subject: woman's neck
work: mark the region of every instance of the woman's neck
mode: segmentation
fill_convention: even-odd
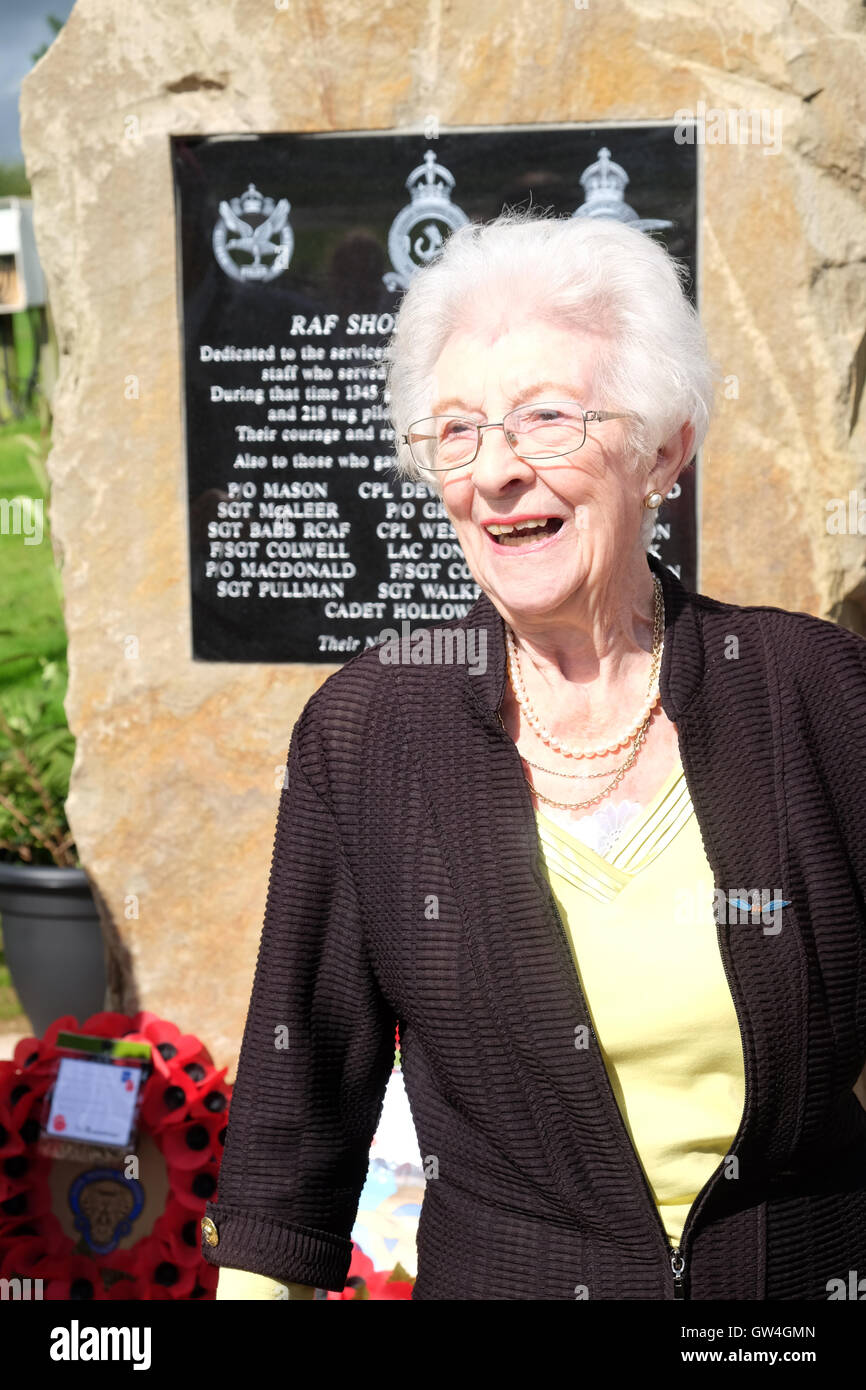
[[[596,594],[591,607],[580,594],[574,595],[567,610],[541,616],[537,621],[517,613],[510,624],[517,648],[521,675],[526,694],[539,719],[555,734],[564,738],[580,730],[580,742],[616,732],[632,713],[637,713],[646,700],[652,666],[655,596],[652,574],[647,573],[647,584],[636,594],[618,592],[612,601],[603,606]]]

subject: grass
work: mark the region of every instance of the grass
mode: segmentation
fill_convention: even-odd
[[[28,411],[41,408],[47,420],[48,414],[47,402],[40,400],[40,380],[36,381],[35,400],[28,403],[24,400],[25,389],[29,383],[36,359],[40,351],[39,337],[45,334],[47,326],[44,309],[32,308],[4,317],[2,338],[4,371],[0,380],[0,423],[19,422]],[[7,370],[12,378],[7,382],[6,375]]]
[[[16,351],[19,383],[27,382],[33,366],[34,354],[36,350],[36,342],[33,330],[33,320],[29,311],[23,311],[12,315],[13,333]]]
[[[12,984],[10,974],[2,947],[2,933],[0,933],[0,1034],[13,1032],[22,1035],[28,1034],[31,1030],[29,1018],[22,1011],[21,1004]]]
[[[39,474],[39,458],[47,453],[47,438],[43,435],[38,416],[34,415],[0,426],[0,498],[31,497],[43,503],[42,541],[38,544],[26,544],[27,535],[0,531],[0,592],[4,597],[0,617],[0,703],[5,691],[19,682],[27,683],[39,677],[44,660],[66,661],[66,640],[60,581],[54,561],[49,532],[45,480]],[[30,1032],[30,1025],[14,989],[2,949],[2,937],[0,933],[0,1032]],[[30,460],[34,450],[26,445],[29,438],[35,447],[36,471]]]
[[[22,435],[44,451],[46,441],[42,436],[38,419],[31,418],[0,427],[0,498],[31,497],[42,503],[42,539],[40,544],[26,543],[35,539],[24,534],[0,534],[0,590],[4,597],[0,618],[0,699],[4,686],[33,675],[40,670],[40,658],[59,660],[65,659],[66,639],[60,584],[51,546],[46,499],[29,461],[28,446],[20,441]]]

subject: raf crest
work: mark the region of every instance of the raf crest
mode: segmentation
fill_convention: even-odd
[[[222,200],[219,205],[220,218],[213,231],[213,249],[218,262],[227,274],[241,281],[263,282],[274,279],[287,268],[294,248],[294,237],[288,218],[291,205],[284,197],[276,205],[273,198],[264,196],[251,182],[245,193],[228,201]],[[238,261],[233,253],[252,258]]]
[[[423,162],[410,173],[405,184],[410,194],[410,202],[394,219],[388,235],[388,250],[394,270],[385,274],[382,278],[389,292],[405,288],[416,270],[432,261],[444,245],[447,235],[470,220],[465,213],[450,200],[455,181],[453,175],[437,162],[433,149],[427,149]]]

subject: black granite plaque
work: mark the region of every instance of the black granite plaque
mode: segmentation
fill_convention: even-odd
[[[174,136],[171,141],[177,214],[188,492],[193,657],[216,661],[340,663],[390,629],[448,626],[462,619],[479,593],[443,507],[429,486],[403,483],[395,472],[381,358],[405,284],[462,221],[494,218],[505,205],[552,207],[558,216],[592,206],[611,216],[629,207],[689,267],[696,296],[697,147],[675,142],[673,125],[606,127],[559,125],[429,131],[415,134],[371,133]],[[689,588],[696,580],[695,461],[660,509],[655,550]]]

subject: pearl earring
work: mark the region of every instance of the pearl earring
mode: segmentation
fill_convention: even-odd
[[[664,499],[661,493],[655,491],[648,494],[644,499],[644,506],[651,509],[658,508]]]

